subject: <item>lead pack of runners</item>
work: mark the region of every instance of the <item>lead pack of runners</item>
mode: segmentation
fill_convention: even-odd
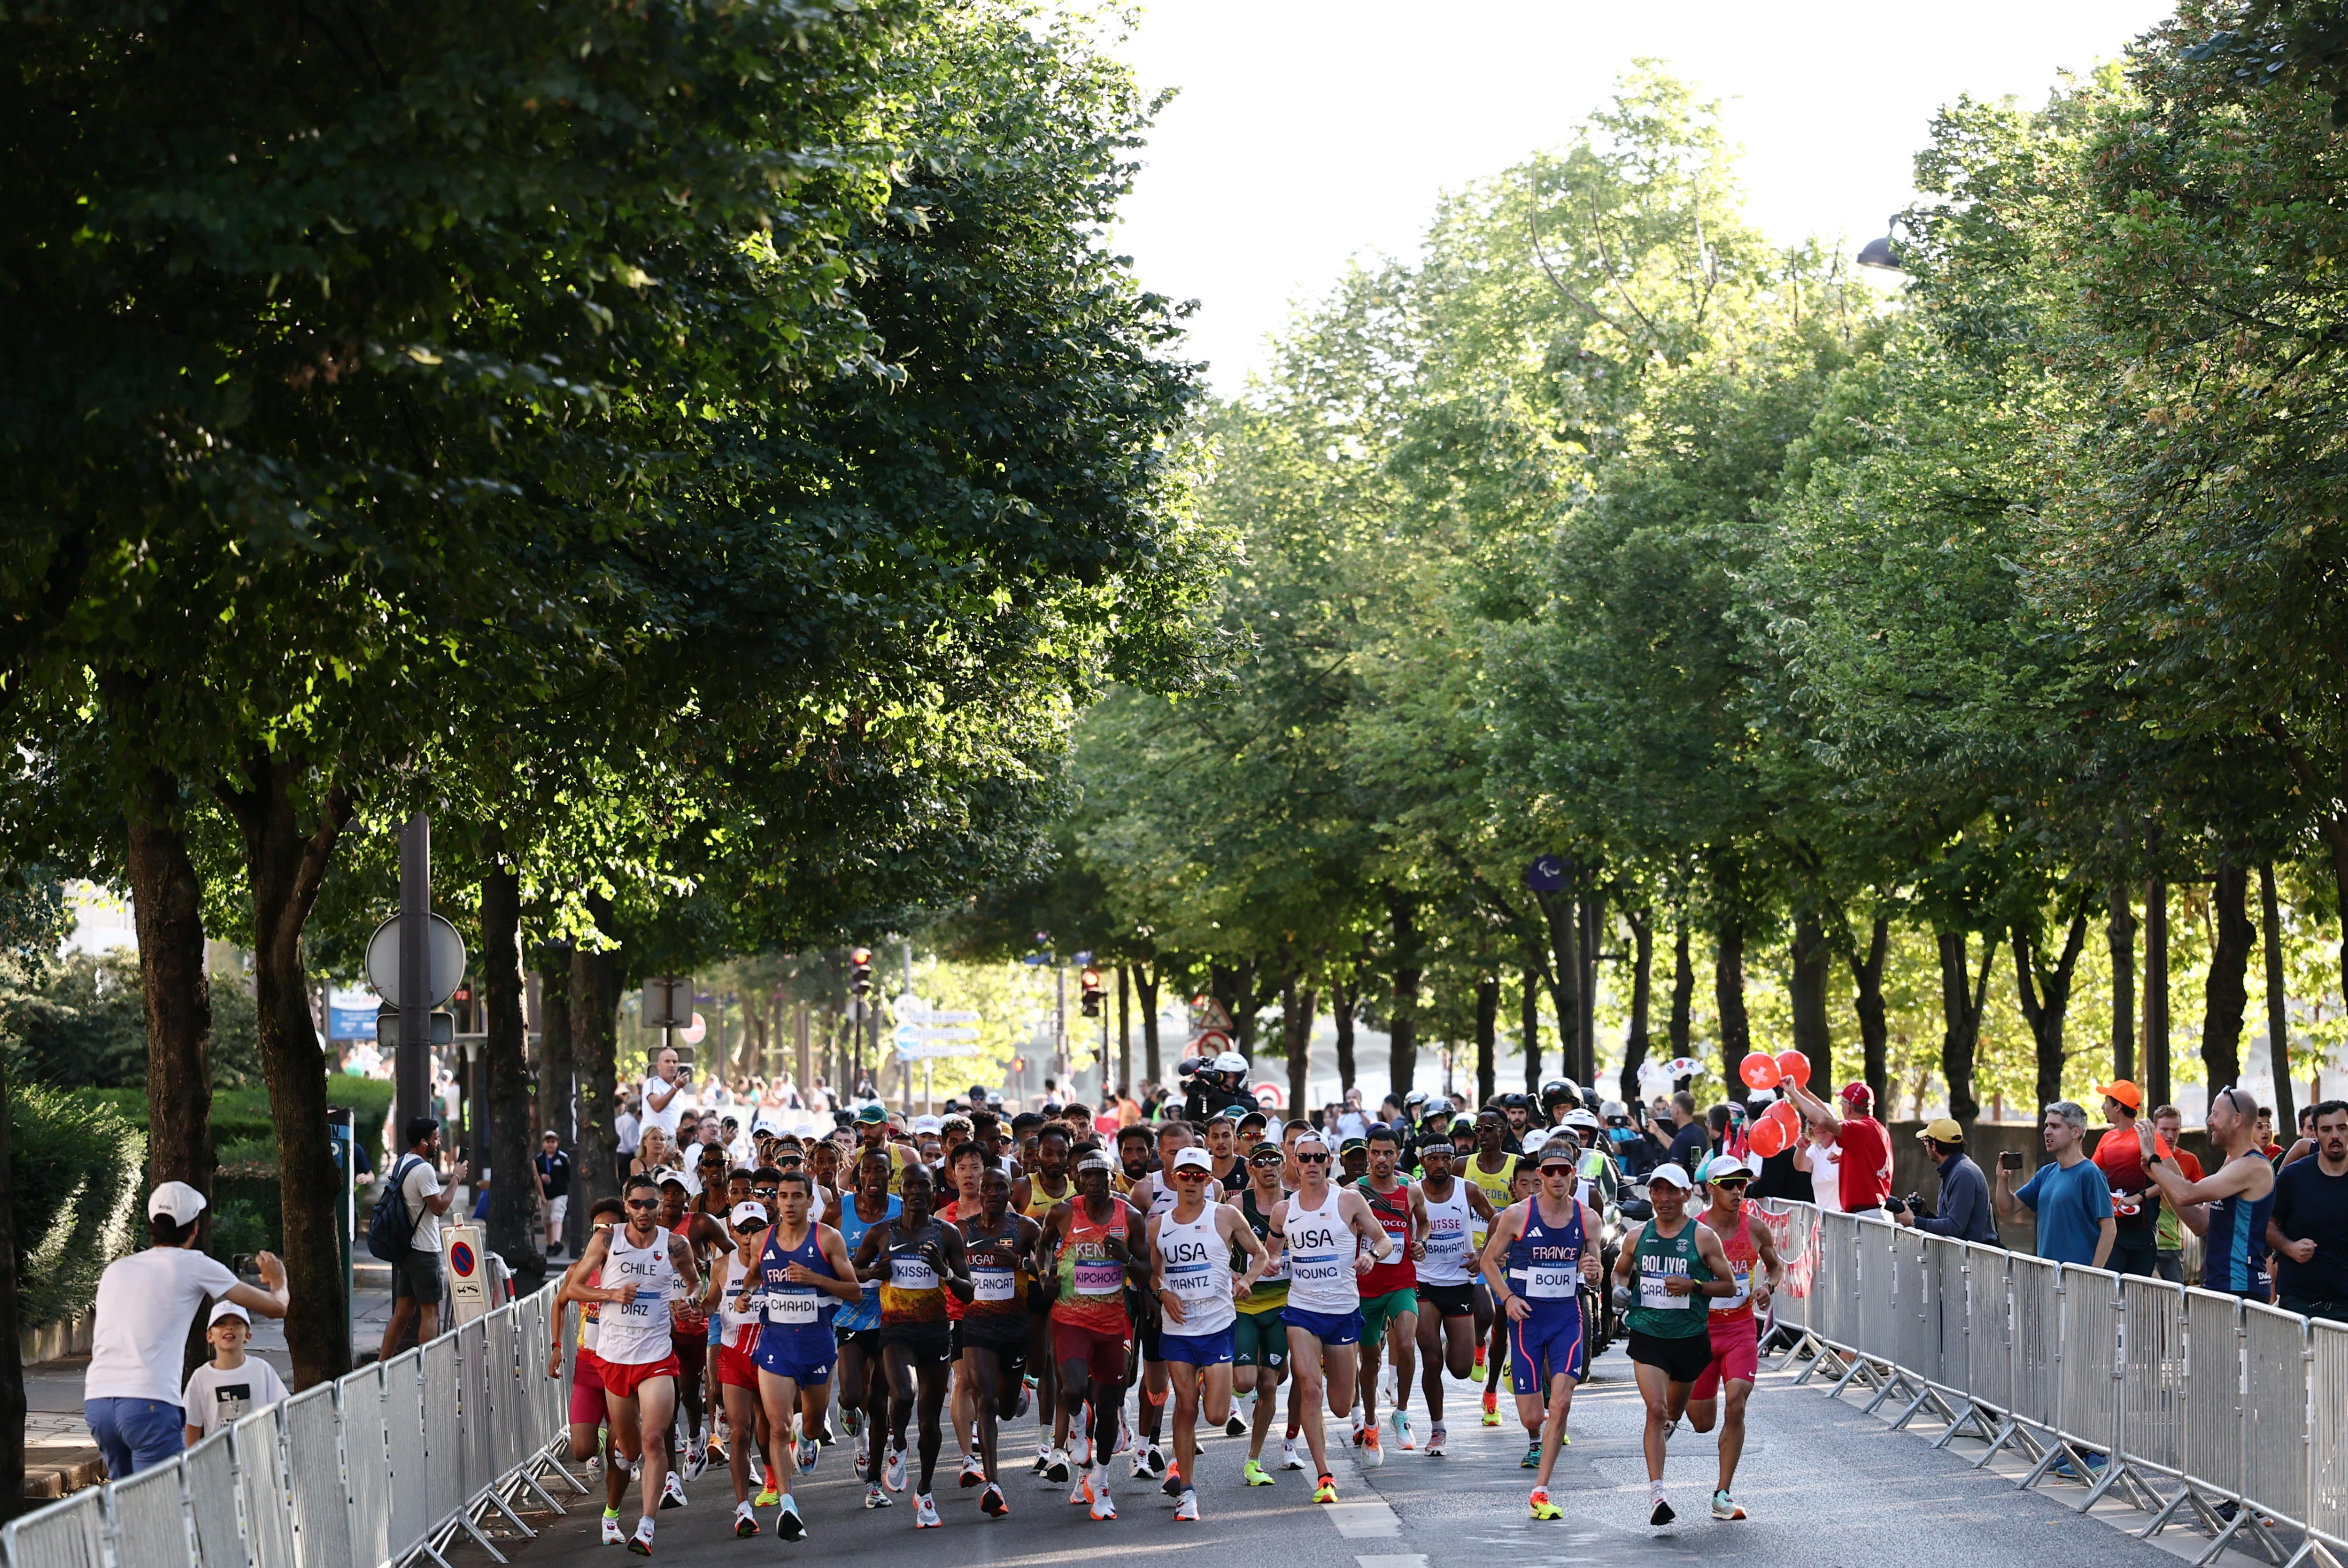
[[[756,1168],[705,1171],[693,1197],[673,1172],[639,1175],[592,1210],[591,1241],[562,1278],[554,1375],[571,1362],[571,1455],[603,1468],[602,1541],[650,1556],[660,1512],[689,1503],[688,1486],[721,1458],[733,1488],[735,1534],[806,1541],[811,1531],[792,1484],[847,1444],[868,1511],[891,1508],[911,1487],[914,1529],[942,1527],[932,1483],[948,1432],[961,1458],[956,1480],[989,1520],[1012,1512],[1006,1426],[1035,1415],[1036,1448],[1027,1475],[1103,1522],[1117,1519],[1111,1463],[1128,1457],[1126,1481],[1157,1482],[1179,1523],[1198,1521],[1202,1429],[1247,1441],[1238,1475],[1251,1488],[1279,1484],[1264,1456],[1278,1429],[1277,1470],[1309,1470],[1314,1503],[1338,1501],[1332,1434],[1341,1429],[1366,1469],[1397,1450],[1450,1454],[1445,1377],[1484,1381],[1482,1424],[1498,1427],[1503,1383],[1526,1434],[1531,1519],[1564,1517],[1549,1491],[1578,1387],[1587,1378],[1601,1295],[1611,1290],[1643,1401],[1653,1525],[1674,1521],[1663,1484],[1666,1443],[1682,1424],[1719,1436],[1714,1519],[1746,1519],[1732,1494],[1764,1317],[1785,1271],[1761,1212],[1745,1198],[1758,1162],[1715,1155],[1697,1177],[1668,1161],[1645,1175],[1653,1217],[1623,1228],[1608,1274],[1601,1210],[1622,1181],[1595,1115],[1549,1099],[1557,1125],[1540,1129],[1505,1100],[1472,1116],[1371,1126],[1357,1139],[1230,1106],[1208,1120],[1124,1128],[1105,1145],[1086,1106],[899,1121],[868,1105],[835,1144],[760,1135]],[[1381,1366],[1391,1369],[1389,1410],[1376,1411]],[[1426,1420],[1423,1449],[1410,1407],[1416,1393]]]

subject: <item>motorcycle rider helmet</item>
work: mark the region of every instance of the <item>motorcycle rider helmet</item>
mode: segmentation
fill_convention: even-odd
[[[1211,1063],[1213,1070],[1229,1075],[1244,1075],[1248,1070],[1249,1065],[1245,1057],[1233,1051],[1226,1051],[1216,1057]]]

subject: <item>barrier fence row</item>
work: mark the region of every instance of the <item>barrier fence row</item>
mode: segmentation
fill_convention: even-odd
[[[1940,1424],[1936,1448],[1970,1437],[1984,1443],[1976,1468],[2006,1452],[2028,1462],[2024,1489],[2057,1480],[2084,1485],[2080,1511],[2116,1496],[2149,1516],[2137,1533],[2147,1539],[2176,1522],[2196,1523],[2212,1537],[2202,1564],[2233,1543],[2291,1568],[2314,1555],[2348,1563],[2348,1324],[2310,1319],[2231,1295],[2024,1255],[1798,1204],[1771,1205],[1769,1221],[1792,1269],[1773,1311],[1773,1343],[1785,1346],[1784,1366],[1807,1361],[1796,1383],[1825,1380],[1829,1397],[1864,1392],[1869,1411],[1890,1407],[1895,1429],[1921,1419]],[[2276,1532],[2301,1532],[2295,1550]]]
[[[405,1353],[246,1415],[168,1463],[65,1498],[0,1529],[0,1558],[7,1568],[383,1568],[426,1557],[438,1563],[451,1537],[467,1533],[503,1562],[479,1525],[493,1511],[530,1536],[511,1505],[525,1492],[559,1513],[561,1507],[541,1484],[549,1476],[582,1496],[588,1490],[557,1463],[554,1445],[568,1435],[563,1381],[545,1375],[555,1324],[551,1284]]]

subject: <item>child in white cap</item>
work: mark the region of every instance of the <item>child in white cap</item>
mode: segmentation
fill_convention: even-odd
[[[210,1314],[207,1340],[212,1350],[212,1360],[191,1374],[182,1394],[186,1442],[191,1446],[252,1411],[288,1398],[288,1389],[272,1365],[247,1353],[252,1327],[247,1309],[232,1299],[216,1302]]]

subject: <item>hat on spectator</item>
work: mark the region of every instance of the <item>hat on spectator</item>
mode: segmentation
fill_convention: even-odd
[[[147,1212],[150,1219],[160,1216],[169,1217],[175,1225],[185,1226],[195,1221],[207,1206],[207,1201],[202,1193],[189,1184],[177,1181],[168,1181],[158,1185],[149,1195]]]
[[[1932,1121],[1918,1133],[1919,1140],[1928,1140],[1944,1145],[1958,1145],[1964,1141],[1962,1127],[1952,1119],[1942,1117]]]
[[[1845,1085],[1840,1092],[1839,1098],[1845,1104],[1864,1107],[1871,1107],[1873,1100],[1873,1091],[1864,1081],[1855,1080]]]
[[[2097,1094],[2114,1100],[2134,1112],[2140,1114],[2143,1109],[2143,1094],[2138,1086],[2132,1081],[2120,1079],[2098,1088]]]
[[[251,1318],[245,1307],[231,1300],[223,1299],[215,1304],[211,1311],[207,1325],[216,1325],[225,1318],[234,1318],[250,1326]]]

